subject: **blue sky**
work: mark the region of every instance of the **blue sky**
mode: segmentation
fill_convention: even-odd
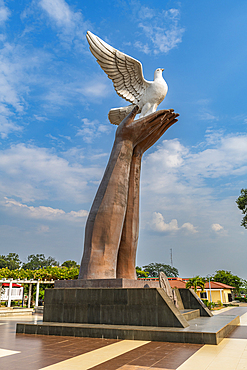
[[[247,186],[247,117],[246,92],[247,70],[246,24],[247,1],[182,1],[126,1],[26,0],[0,0],[0,220],[0,255],[15,251],[24,260],[30,253],[42,253],[53,256],[61,262],[68,259],[80,260],[82,255],[85,221],[110,153],[116,128],[109,123],[107,116],[109,109],[128,104],[115,93],[111,82],[100,68],[89,50],[85,35],[88,29],[118,49],[142,61],[145,79],[152,80],[155,68],[161,67],[169,88],[168,94],[158,109],[172,108],[180,114],[179,121],[144,155],[142,168],[141,203],[141,220],[137,264],[144,265],[153,262],[170,263],[170,249],[172,248],[174,265],[184,277],[212,274],[217,269],[229,270],[243,278],[247,278],[246,266],[247,254],[246,242],[247,231],[240,226],[242,216],[235,203],[241,189]]]

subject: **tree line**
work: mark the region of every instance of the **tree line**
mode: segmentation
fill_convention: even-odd
[[[32,254],[27,257],[27,262],[22,262],[20,259],[18,254],[14,253],[10,253],[7,255],[0,255],[0,278],[27,279],[41,280],[72,279],[78,279],[80,265],[76,261],[70,260],[64,261],[61,265],[54,258],[50,256],[46,258],[44,254]],[[235,287],[237,291],[247,291],[247,281],[242,279],[236,275],[232,275],[231,271],[217,270],[214,274],[209,277],[205,277],[197,276],[190,279],[186,287],[202,287],[209,280],[223,283]],[[178,277],[179,273],[178,269],[168,264],[160,263],[151,263],[141,267],[137,266],[136,269],[137,277],[141,277],[145,278],[150,277],[158,277],[161,271],[165,273],[168,277]]]
[[[8,268],[10,270],[14,270],[22,268],[22,269],[27,270],[36,270],[44,268],[51,267],[60,266],[59,262],[55,260],[56,259],[50,256],[47,259],[44,254],[30,254],[27,258],[27,262],[22,262],[20,259],[19,255],[16,253],[10,253],[7,255],[0,255],[0,269],[4,268]],[[79,267],[78,263],[75,261],[67,260],[69,261],[64,261],[61,266],[63,267],[72,268]]]
[[[232,274],[231,271],[219,270],[217,270],[213,275],[205,277],[198,276],[198,275],[192,278],[190,278],[186,284],[186,288],[193,288],[196,292],[198,287],[204,290],[205,284],[210,281],[213,282],[213,281],[225,284],[236,288],[236,292],[238,292],[243,291],[243,292],[247,291],[247,281],[237,276]]]

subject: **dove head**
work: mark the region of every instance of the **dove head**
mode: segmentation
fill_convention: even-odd
[[[154,79],[161,77],[162,77],[162,72],[165,70],[163,68],[159,68],[155,70],[154,75]]]

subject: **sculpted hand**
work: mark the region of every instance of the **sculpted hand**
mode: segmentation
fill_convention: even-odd
[[[165,132],[168,127],[169,123],[174,120],[178,116],[171,111],[173,110],[162,110],[149,115],[143,118],[138,119],[134,121],[134,119],[137,113],[139,108],[136,106],[132,111],[121,123],[118,127],[116,134],[116,141],[131,141],[134,147],[143,142],[141,145],[140,149],[143,148],[143,152],[156,142],[161,135]],[[156,134],[157,130],[160,131]],[[147,138],[147,141],[144,140]]]
[[[170,110],[166,110],[158,111],[159,115],[160,124],[155,126],[157,127],[152,130],[151,130],[149,135],[143,140],[136,145],[134,149],[134,156],[142,156],[144,152],[154,145],[159,138],[163,135],[166,130],[176,122],[179,121],[175,118],[179,116],[179,114],[175,114],[171,108]]]
[[[115,140],[109,160],[104,174],[88,216],[85,231],[84,250],[79,277],[81,279],[97,279],[122,277],[135,278],[135,259],[138,236],[139,206],[139,186],[141,155],[145,151],[158,140],[158,139],[175,120],[176,115],[171,110],[167,111],[159,111],[142,118],[135,121],[134,120],[139,108],[136,106],[132,111],[121,123],[118,127]],[[137,154],[133,156],[133,150]]]
[[[145,117],[149,119],[148,131],[148,135],[136,145],[133,152],[130,175],[128,194],[128,200],[124,224],[122,232],[121,241],[119,247],[117,265],[117,277],[119,278],[136,279],[136,273],[135,269],[136,263],[136,253],[138,241],[139,227],[139,194],[140,182],[141,160],[143,153],[157,141],[171,125],[177,121],[178,114],[173,113],[173,110],[162,110],[164,111],[159,111],[151,116]]]

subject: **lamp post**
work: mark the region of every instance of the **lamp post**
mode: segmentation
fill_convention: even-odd
[[[210,276],[208,277],[209,279],[209,283],[210,297],[210,302],[212,302],[211,288]]]

